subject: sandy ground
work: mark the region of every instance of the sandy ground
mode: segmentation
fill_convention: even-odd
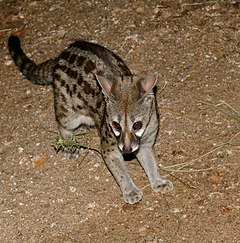
[[[0,139],[0,242],[28,243],[43,242],[171,242],[224,242],[235,243],[240,242],[240,166],[239,162],[240,150],[239,122],[240,118],[240,1],[192,1],[136,1],[84,1],[76,0],[60,1],[0,0],[0,87],[1,99],[0,112],[1,116]],[[16,32],[20,35],[24,49],[36,62],[41,62],[57,55],[73,41],[82,38],[99,43],[114,51],[122,57],[135,74],[144,75],[158,72],[160,76],[158,84],[158,104],[161,115],[160,130],[155,147],[156,154],[163,175],[173,181],[175,190],[165,195],[154,193],[150,188],[146,176],[136,160],[128,162],[130,173],[145,194],[141,203],[131,206],[124,204],[119,189],[97,152],[84,150],[77,161],[69,161],[63,157],[61,153],[56,154],[52,146],[57,130],[53,108],[53,97],[51,87],[35,86],[22,77],[10,59],[6,45],[9,35]],[[83,144],[92,148],[99,149],[97,132],[93,129],[90,134],[80,138]]]

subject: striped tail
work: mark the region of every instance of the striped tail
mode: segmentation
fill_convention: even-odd
[[[20,44],[20,40],[19,37],[15,36],[10,36],[8,40],[8,46],[10,54],[13,60],[18,68],[25,77],[33,83],[35,84],[44,85],[48,85],[53,83],[53,71],[56,64],[56,59],[51,59],[38,65],[34,63],[31,59],[29,59],[23,51]]]

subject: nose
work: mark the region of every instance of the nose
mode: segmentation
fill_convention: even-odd
[[[132,147],[126,146],[124,144],[123,148],[123,152],[124,154],[128,154],[132,153],[133,149],[132,151]]]

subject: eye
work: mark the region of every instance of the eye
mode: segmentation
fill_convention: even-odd
[[[118,131],[119,132],[121,132],[121,126],[118,122],[114,121],[112,123],[112,127]]]
[[[133,126],[133,130],[136,131],[141,129],[143,124],[142,123],[141,121],[138,121],[134,123]]]

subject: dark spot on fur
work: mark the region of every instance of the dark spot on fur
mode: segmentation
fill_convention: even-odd
[[[78,112],[83,109],[83,107],[79,105],[74,106],[73,104],[72,109],[74,112]]]
[[[83,89],[83,91],[87,94],[91,93],[90,92],[90,88],[91,88],[89,83],[85,82],[82,84],[84,84]]]
[[[57,121],[60,121],[62,118],[67,116],[67,115],[63,113],[59,113],[56,118]]]
[[[63,106],[65,105],[61,105],[60,108],[61,110],[64,114],[64,116],[67,112],[68,114],[68,109],[65,107]]]
[[[80,73],[77,79],[77,83],[80,87],[82,85],[83,79],[82,75]]]
[[[62,92],[61,95],[60,95],[63,103],[67,103],[65,102],[67,101],[65,96]]]
[[[73,84],[73,87],[72,92],[75,94],[77,90],[77,85],[75,84]]]
[[[66,90],[68,94],[70,90],[69,84],[66,84]]]
[[[92,116],[96,115],[96,109],[91,106],[87,100],[87,99],[84,98],[81,94],[81,92],[78,92],[77,95],[78,98],[83,102],[86,107],[88,107],[88,109],[92,112],[90,113],[95,114]]]
[[[78,112],[78,110],[73,104],[72,109],[74,112]]]
[[[82,106],[78,105],[77,104],[77,108],[80,110],[84,109],[83,108]]]
[[[103,71],[99,70],[95,73],[100,76],[104,76],[104,75]]]
[[[101,89],[99,88],[97,88],[95,94],[97,96],[101,93]]]
[[[68,60],[69,56],[70,56],[70,52],[64,51],[66,52],[64,52],[60,55],[60,59]]]
[[[58,89],[58,88],[55,82],[51,85],[53,85],[53,92],[56,93],[56,92]]]
[[[71,65],[72,64],[74,63],[76,59],[76,55],[74,54],[72,54],[69,59],[68,61]]]
[[[99,100],[98,102],[97,100],[96,108],[99,109],[101,107],[102,103],[103,102]]]
[[[59,65],[58,68],[64,72],[68,69],[67,68],[65,65]]]
[[[93,71],[96,67],[95,63],[93,61],[89,60],[88,60],[84,67],[85,73],[88,74]]]
[[[96,109],[95,109],[91,106],[88,104],[88,107],[93,114],[96,114]]]
[[[69,73],[71,72],[71,68],[69,67],[68,67],[65,73],[69,75],[70,77]]]
[[[92,94],[92,96],[95,96],[95,90],[91,88],[91,86],[88,82],[84,82],[83,91],[87,94]]]
[[[106,129],[105,133],[105,137],[108,137],[108,131]]]
[[[61,82],[61,86],[64,86],[66,82],[64,81],[66,80],[61,79],[60,82]]]
[[[60,80],[60,78],[59,74],[55,73],[54,76],[55,81],[56,80]]]
[[[77,78],[78,74],[78,72],[71,69],[69,71],[68,69],[68,74],[70,78],[75,79]]]
[[[76,60],[77,64],[78,68],[79,67],[83,65],[83,64],[86,59],[86,58],[82,56],[78,56],[77,58],[77,62]]]
[[[82,98],[81,94],[82,93],[78,92],[77,96],[80,100]]]

